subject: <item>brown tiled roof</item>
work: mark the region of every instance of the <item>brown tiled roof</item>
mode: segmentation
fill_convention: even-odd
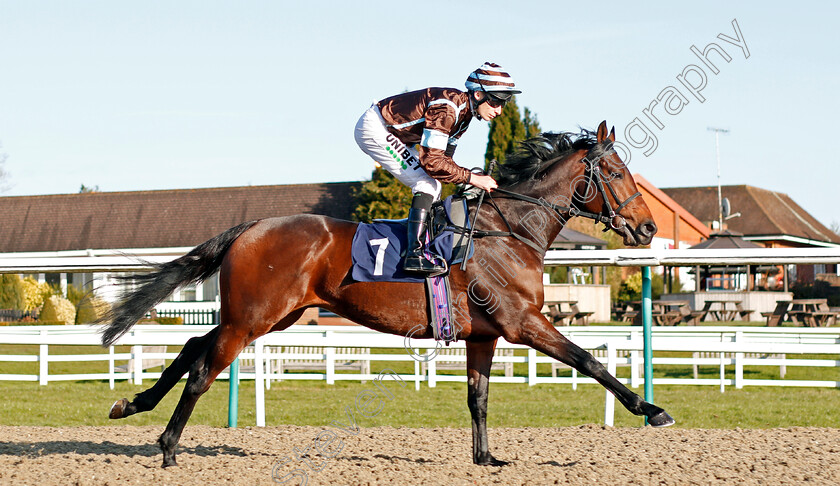
[[[740,212],[742,216],[730,219],[726,223],[727,227],[746,236],[768,236],[782,235],[795,236],[825,242],[840,243],[840,237],[822,224],[803,209],[786,194],[771,191],[747,185],[721,186],[722,196],[729,199],[732,213]],[[706,224],[718,219],[717,186],[695,187],[661,188],[664,192]]]
[[[355,206],[352,191],[360,182],[332,183],[126,192],[111,192],[34,196],[0,197],[0,253],[122,248],[157,248],[194,246],[235,225],[248,220],[305,213],[320,214],[348,220]]]

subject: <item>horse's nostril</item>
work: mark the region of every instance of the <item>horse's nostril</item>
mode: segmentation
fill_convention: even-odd
[[[640,232],[645,236],[652,236],[656,234],[658,227],[652,222],[648,222],[650,223],[645,223],[640,226]]]

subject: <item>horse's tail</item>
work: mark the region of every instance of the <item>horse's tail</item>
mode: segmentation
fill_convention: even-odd
[[[110,346],[120,337],[127,332],[153,307],[164,299],[180,286],[195,282],[200,282],[211,276],[221,265],[224,256],[233,242],[258,221],[250,221],[232,228],[198,246],[182,257],[166,263],[151,265],[154,269],[151,273],[120,277],[120,280],[132,281],[140,286],[133,291],[126,291],[108,314],[97,321],[101,323],[110,322],[102,330],[102,346]]]

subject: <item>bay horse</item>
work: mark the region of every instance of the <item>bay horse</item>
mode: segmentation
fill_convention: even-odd
[[[467,342],[468,405],[472,422],[474,464],[504,465],[489,452],[486,422],[490,371],[497,339],[527,345],[572,367],[606,387],[633,414],[646,416],[651,426],[668,426],[675,422],[663,409],[645,401],[614,378],[598,360],[563,336],[541,313],[544,301],[542,276],[544,254],[569,217],[577,215],[595,219],[622,236],[626,246],[648,245],[657,229],[630,173],[613,148],[614,129],[608,133],[603,121],[596,132],[546,134],[526,142],[500,167],[499,188],[491,193],[477,215],[473,258],[464,270],[450,268],[452,295],[463,293],[470,297],[456,303],[467,318],[456,321],[457,338]],[[163,452],[163,467],[176,465],[176,445],[198,399],[247,344],[268,333],[284,330],[300,318],[306,308],[321,307],[377,331],[419,338],[433,338],[430,326],[417,333],[417,322],[428,322],[428,304],[423,283],[381,282],[357,282],[350,279],[351,259],[350,245],[358,224],[317,215],[300,215],[247,222],[229,229],[173,261],[156,265],[152,273],[130,276],[138,286],[120,299],[104,322],[102,344],[109,347],[155,305],[180,286],[208,278],[218,270],[221,296],[220,324],[204,336],[191,338],[153,386],[131,399],[117,400],[108,414],[113,420],[153,409],[185,374],[189,374],[179,403],[158,442]],[[470,212],[475,213],[476,199],[469,201]]]

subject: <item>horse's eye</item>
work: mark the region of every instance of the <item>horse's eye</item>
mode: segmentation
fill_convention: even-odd
[[[615,172],[611,174],[611,179],[615,180],[619,180],[623,179],[623,174],[620,172]]]

